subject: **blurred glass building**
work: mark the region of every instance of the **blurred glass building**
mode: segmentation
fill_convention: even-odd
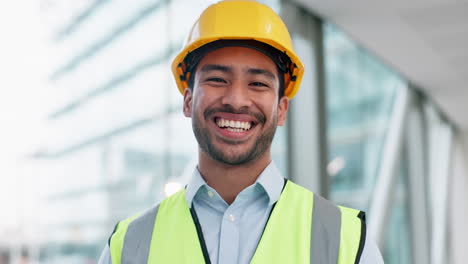
[[[202,0],[142,0],[134,1],[112,0],[63,1],[41,0],[41,15],[48,30],[53,51],[46,93],[52,97],[49,113],[46,117],[47,135],[31,161],[37,169],[35,177],[40,177],[36,204],[41,210],[34,222],[39,228],[38,238],[33,241],[27,240],[6,247],[14,258],[19,256],[22,248],[28,250],[30,257],[41,263],[95,263],[116,223],[156,203],[187,182],[197,161],[197,145],[192,132],[191,121],[182,115],[182,98],[175,86],[170,71],[170,61],[182,45],[183,39],[202,10],[214,1]],[[432,103],[400,75],[332,24],[290,1],[264,1],[281,14],[288,25],[299,53],[306,66],[306,75],[300,91],[292,101],[287,126],[278,129],[273,146],[274,158],[284,175],[340,204],[368,211],[369,231],[375,236],[387,264],[429,263],[432,234],[443,237],[445,220],[436,217],[433,208],[444,203],[443,193],[436,191],[444,185],[443,177],[448,161],[452,127]],[[436,167],[432,160],[440,161]]]

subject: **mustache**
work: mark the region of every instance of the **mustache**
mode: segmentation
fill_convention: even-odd
[[[220,112],[222,112],[234,114],[242,114],[249,115],[255,118],[257,122],[258,123],[263,124],[267,121],[264,115],[260,113],[250,111],[247,107],[243,107],[239,109],[236,109],[229,105],[227,105],[223,107],[211,108],[207,108],[204,112],[204,116],[205,120],[207,120],[214,114]]]

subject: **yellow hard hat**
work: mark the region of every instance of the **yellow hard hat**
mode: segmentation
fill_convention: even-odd
[[[293,50],[292,41],[289,33],[284,23],[281,19],[272,9],[265,5],[252,0],[225,0],[212,5],[205,9],[193,26],[181,52],[175,57],[172,63],[172,71],[179,90],[182,94],[187,87],[193,65],[189,65],[191,61],[186,59],[198,49],[209,44],[222,40],[250,40],[268,45],[274,48],[282,54],[286,55],[287,60],[284,64],[284,73],[285,89],[284,93],[288,98],[292,98],[298,91],[304,70],[304,66]]]

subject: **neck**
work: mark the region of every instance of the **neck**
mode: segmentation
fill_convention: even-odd
[[[239,193],[247,187],[253,184],[264,169],[267,167],[271,160],[269,151],[264,155],[258,159],[247,164],[235,165],[229,165],[215,160],[203,151],[199,150],[199,160],[198,169],[202,176],[209,186],[216,190],[221,197],[229,204],[233,202]]]

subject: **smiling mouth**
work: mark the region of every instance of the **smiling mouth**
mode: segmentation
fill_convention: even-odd
[[[215,117],[214,120],[215,123],[219,128],[238,133],[242,132],[246,132],[252,129],[256,125],[254,122],[250,121],[245,121],[231,120],[219,117]]]

